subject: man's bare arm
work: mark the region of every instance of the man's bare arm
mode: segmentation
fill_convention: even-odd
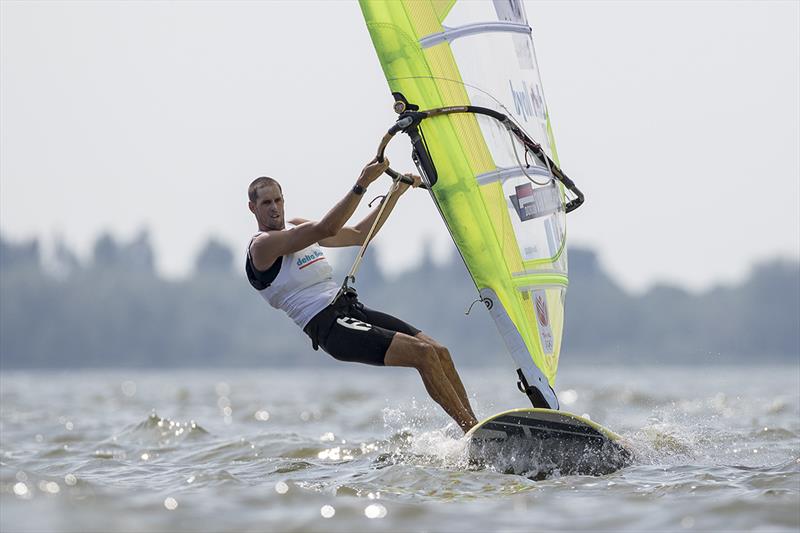
[[[374,223],[381,209],[379,204],[362,220],[354,226],[344,227],[335,235],[319,241],[320,245],[327,247],[340,247],[360,245],[363,244],[370,229]],[[398,191],[390,197],[384,209],[373,233],[373,238],[384,224],[399,198],[409,187],[409,185],[401,182]],[[410,177],[415,180],[414,187],[418,186],[422,182],[418,176],[407,174]],[[307,222],[307,219],[293,219],[293,223],[298,223]]]
[[[318,241],[321,246],[326,247],[343,247],[357,245],[361,243],[360,239],[362,238],[361,234],[352,226],[344,226],[337,234],[331,237],[325,238]],[[289,222],[298,226],[305,223],[314,222],[304,218],[297,217],[290,220]]]
[[[286,230],[265,232],[255,238],[249,250],[256,269],[263,270],[269,268],[278,257],[301,250],[316,242],[320,242],[339,233],[343,226],[352,215],[357,207],[363,195],[357,195],[351,191],[318,221],[308,221]],[[374,160],[364,167],[356,183],[365,188],[379,177],[388,166],[388,159],[381,163]]]
[[[371,238],[375,237],[393,210],[400,196],[413,186],[399,181],[398,185],[399,189],[396,193],[391,195],[387,200],[383,200],[386,204],[382,212],[380,204],[366,217],[356,225],[354,229],[359,233],[361,239],[357,244],[363,244],[370,229],[375,222],[379,212],[381,213]],[[422,183],[420,177],[412,174],[405,174],[414,181],[413,185],[414,189]]]

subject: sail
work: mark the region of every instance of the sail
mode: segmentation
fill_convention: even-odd
[[[457,113],[429,117],[418,125],[427,158],[421,168],[435,202],[521,376],[535,394],[527,391],[535,407],[559,408],[552,388],[557,372],[564,322],[564,298],[568,283],[565,224],[565,192],[563,184],[553,178],[549,163],[530,156],[523,145],[497,120],[485,114]],[[558,160],[530,29],[522,2],[515,0],[484,2],[448,0],[412,0],[390,1],[360,0],[362,11],[389,86],[396,98],[424,110],[453,106],[477,106],[505,114],[557,164]]]

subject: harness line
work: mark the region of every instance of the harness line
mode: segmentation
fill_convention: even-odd
[[[337,298],[350,288],[348,283],[355,282],[355,276],[359,268],[365,254],[367,248],[371,241],[377,226],[380,221],[385,208],[388,202],[399,188],[400,180],[393,179],[392,185],[387,193],[381,202],[376,218],[369,230],[349,272],[345,278],[341,287],[336,297]]]

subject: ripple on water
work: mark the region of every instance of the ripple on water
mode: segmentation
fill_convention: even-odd
[[[313,468],[317,465],[304,461],[291,461],[283,464],[272,471],[273,474],[284,474],[296,472]]]
[[[181,460],[191,463],[222,462],[249,462],[257,460],[261,457],[258,449],[255,444],[243,439],[232,442],[225,441],[209,443],[202,446],[196,445],[188,449],[181,447],[176,448],[180,453],[178,454]]]
[[[207,438],[209,432],[193,421],[185,422],[179,422],[160,417],[154,410],[144,421],[128,427],[112,439],[122,444],[131,443],[142,445],[151,445],[164,446],[190,440]]]

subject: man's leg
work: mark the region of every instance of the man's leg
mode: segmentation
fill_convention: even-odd
[[[456,370],[448,349],[424,333],[420,332],[415,337],[433,346],[437,353],[442,368],[464,407],[469,411],[473,418],[476,418],[471,406],[464,386]]]
[[[459,425],[465,433],[478,422],[469,408],[463,404],[441,364],[438,353],[434,346],[420,339],[398,332],[394,336],[384,359],[384,365],[389,366],[398,366],[415,368],[419,371],[426,389],[433,400],[437,402]]]

